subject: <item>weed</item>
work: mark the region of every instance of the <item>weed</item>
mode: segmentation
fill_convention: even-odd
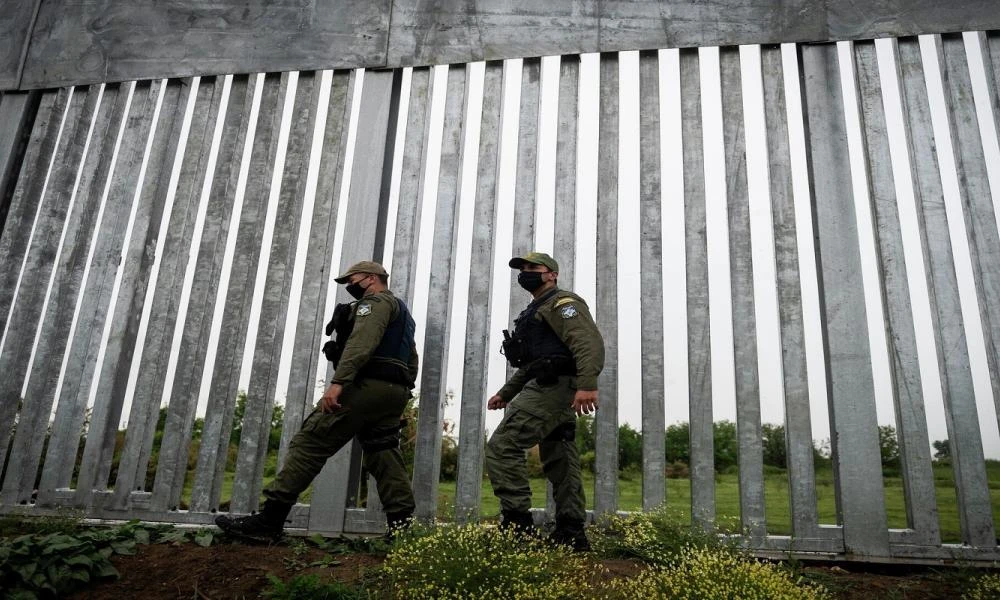
[[[655,565],[671,565],[682,551],[688,548],[704,548],[735,552],[737,540],[722,538],[712,531],[695,526],[680,524],[674,515],[663,509],[647,513],[633,513],[625,515],[612,515],[603,518],[589,530],[593,548],[600,554],[609,558],[631,558]]]
[[[284,581],[271,574],[267,574],[270,585],[263,593],[264,597],[274,600],[359,600],[367,597],[365,591],[361,588],[337,582],[324,583],[316,575],[299,575]]]
[[[1000,597],[1000,574],[994,573],[982,575],[974,579],[969,589],[962,597],[965,600],[981,600],[994,599]]]
[[[655,566],[642,572],[637,577],[613,580],[606,588],[605,597],[610,599],[669,598],[680,600],[721,599],[772,600],[823,600],[829,598],[828,592],[822,587],[804,584],[773,564],[752,560],[727,550],[707,548],[688,548],[675,557],[672,566]]]
[[[388,585],[393,597],[408,599],[433,598],[576,598],[593,596],[591,585],[581,573],[593,573],[595,568],[581,556],[561,547],[554,548],[538,538],[524,536],[513,532],[478,526],[439,527],[428,535],[410,534],[403,536],[388,555],[384,568]]]

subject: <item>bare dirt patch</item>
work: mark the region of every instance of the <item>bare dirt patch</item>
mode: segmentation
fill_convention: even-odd
[[[351,585],[373,585],[372,578],[384,561],[384,556],[359,552],[335,553],[317,547],[299,538],[286,538],[283,542],[273,545],[253,545],[221,540],[206,548],[193,543],[165,543],[137,546],[137,555],[115,555],[111,560],[121,575],[119,579],[101,581],[71,596],[75,599],[116,600],[135,598],[154,600],[182,599],[189,600],[257,599],[271,586],[268,574],[285,581],[300,575],[315,575],[323,583],[338,582]],[[968,568],[931,568],[848,564],[800,563],[794,573],[803,580],[824,585],[837,600],[868,600],[872,598],[897,598],[911,600],[957,599],[982,571]],[[606,577],[618,578],[634,576],[647,567],[639,561],[623,559],[600,559]]]
[[[269,573],[283,579],[305,574],[317,574],[323,581],[358,582],[367,570],[380,566],[384,557],[361,554],[345,554],[332,557],[336,564],[319,567],[307,565],[330,556],[327,552],[312,547],[296,548],[287,545],[259,546],[223,543],[205,547],[193,544],[173,545],[159,544],[140,547],[137,555],[113,557],[112,561],[121,575],[119,579],[101,583],[71,596],[75,599],[120,600],[127,598],[162,600],[179,598],[222,599],[258,598],[270,584],[267,578]]]

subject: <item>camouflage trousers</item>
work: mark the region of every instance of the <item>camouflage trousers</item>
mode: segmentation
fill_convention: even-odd
[[[486,453],[486,466],[494,492],[499,499],[503,511],[527,512],[531,506],[531,491],[527,472],[525,452],[537,443],[545,476],[551,482],[556,505],[556,516],[560,519],[584,520],[586,515],[579,456],[575,441],[575,414],[572,403],[575,392],[575,377],[562,376],[554,385],[541,385],[532,379],[506,408],[505,416],[489,440]]]
[[[356,436],[361,440],[364,448],[366,440],[398,427],[404,410],[411,395],[406,386],[374,379],[363,379],[344,386],[340,401],[342,408],[334,413],[326,414],[317,408],[308,417],[291,441],[284,465],[274,480],[263,492],[266,499],[293,505],[298,497],[319,473],[328,459]],[[411,513],[415,506],[410,480],[399,448],[397,435],[394,446],[364,453],[364,466],[376,481],[378,494],[386,513]],[[321,498],[314,498],[313,502],[322,502]],[[387,436],[381,435],[383,443]],[[393,435],[388,435],[391,444]]]

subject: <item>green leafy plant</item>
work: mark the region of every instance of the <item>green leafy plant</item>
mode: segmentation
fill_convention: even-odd
[[[299,575],[284,581],[271,574],[267,574],[270,585],[263,593],[264,597],[276,600],[358,600],[368,597],[362,588],[338,582],[323,583],[317,575]]]
[[[584,598],[594,596],[590,578],[598,567],[588,563],[584,557],[562,547],[554,548],[541,539],[519,535],[512,532],[478,526],[439,527],[428,535],[411,534],[403,537],[388,555],[384,567],[387,584],[393,597],[402,599],[439,598]]]
[[[110,557],[116,554],[123,555],[135,554],[139,544],[193,541],[203,546],[211,545],[213,536],[210,530],[176,530],[168,525],[151,525],[131,522],[119,527],[80,529],[78,525],[66,532],[46,533],[31,533],[13,538],[0,539],[0,590],[4,590],[9,598],[37,598],[60,597],[87,585],[97,579],[118,577],[118,573],[111,563]]]

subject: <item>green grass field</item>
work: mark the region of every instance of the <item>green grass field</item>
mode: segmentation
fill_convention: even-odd
[[[765,475],[765,507],[768,533],[791,534],[787,472],[772,471]],[[942,537],[944,542],[960,542],[956,495],[951,470],[948,466],[935,466],[935,473],[938,510]],[[716,481],[716,506],[717,522],[721,525],[738,527],[740,511],[738,474],[717,474]],[[889,528],[907,528],[902,478],[898,477],[886,477],[884,481]],[[817,499],[818,511],[821,523],[836,524],[836,513],[832,469],[817,469]],[[668,479],[666,483],[667,508],[670,513],[685,523],[690,517],[690,479]],[[639,477],[619,480],[619,510],[641,511],[642,485]],[[990,488],[995,522],[1000,523],[1000,462],[991,461],[988,467]],[[488,482],[484,481],[482,491],[482,513],[485,518],[499,515],[499,505]],[[447,517],[454,502],[455,489],[454,482],[441,482],[439,504],[443,510],[442,517]],[[545,507],[545,480],[535,479],[531,482],[533,493],[533,507]],[[587,472],[584,483],[589,508],[593,507],[593,477]]]
[[[769,468],[765,476],[765,507],[768,533],[780,535],[791,533],[790,522],[787,472]],[[957,501],[951,468],[946,465],[935,465],[934,469],[937,495],[937,505],[943,542],[960,542]],[[726,529],[739,527],[739,486],[737,473],[725,473],[716,475],[716,506],[717,522]],[[821,523],[836,524],[836,517],[832,468],[819,466],[816,474],[818,511]],[[903,528],[907,526],[902,477],[885,477],[884,482],[889,528]],[[666,479],[667,510],[680,521],[685,522],[690,519],[690,479]],[[639,476],[619,479],[619,510],[632,511],[641,510],[642,484]],[[988,461],[987,465],[995,524],[1000,522],[1000,461]],[[450,520],[454,513],[455,482],[444,481],[439,484],[439,519]],[[488,481],[484,479],[482,486],[482,516],[487,519],[499,515],[499,505]],[[533,506],[541,508],[545,506],[545,480],[532,478]],[[588,509],[593,507],[593,475],[585,472],[584,487],[587,497]],[[227,473],[222,494],[224,501],[230,497],[232,473]],[[311,488],[302,495],[301,502],[311,502]],[[186,487],[184,495],[185,503],[189,497],[190,489]]]

